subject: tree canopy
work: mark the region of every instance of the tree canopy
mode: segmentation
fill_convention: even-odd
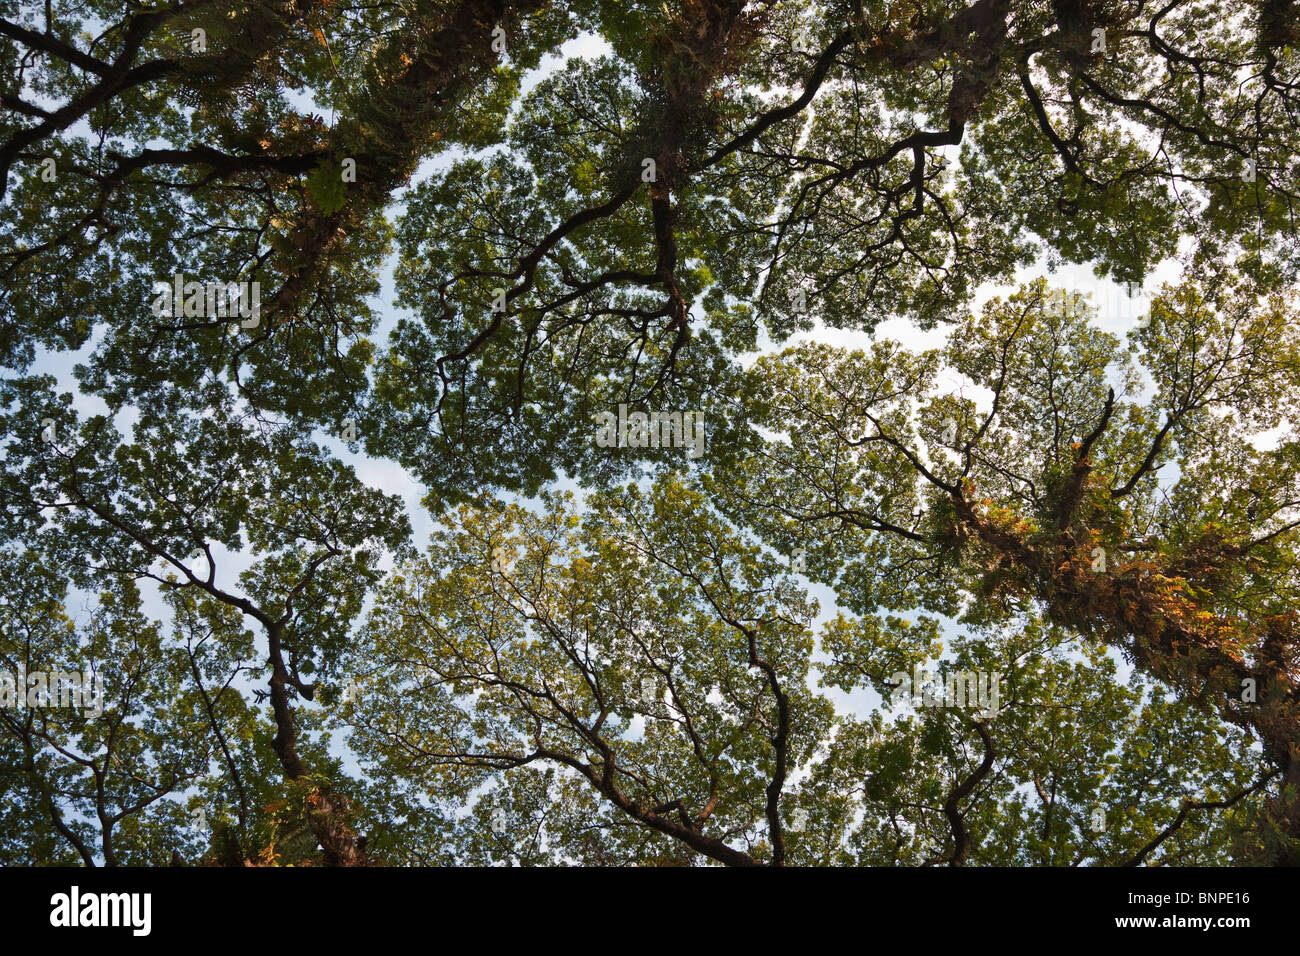
[[[961,865],[1292,864],[1300,863],[1300,221],[1300,11],[1292,0],[671,0],[404,0],[359,4],[338,0],[0,0],[0,775],[0,861],[12,863]],[[1083,270],[1149,298],[1147,314],[1128,323],[1060,280]],[[103,707],[65,707],[28,677],[60,673],[100,682]],[[384,479],[401,470],[424,496],[412,510]],[[435,524],[428,543],[411,534],[416,510]]]

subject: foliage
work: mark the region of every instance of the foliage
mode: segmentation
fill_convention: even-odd
[[[0,861],[25,863],[1014,864],[1300,862],[1300,625],[1296,597],[1300,360],[1295,315],[1299,13],[1291,0],[1084,0],[1046,4],[1011,0],[522,0],[222,0],[170,5],[0,2],[0,668],[101,672],[106,709],[0,707]],[[1132,329],[1023,270],[1079,264],[1125,284],[1177,267]],[[594,422],[617,408],[701,413],[708,453],[598,445]],[[919,666],[1004,676],[1002,708],[896,706],[897,676]],[[232,315],[209,298],[158,310],[157,285],[257,286],[254,314]],[[378,467],[416,479],[438,531],[420,552],[401,500],[370,485]],[[917,349],[876,334],[901,319],[943,344]]]

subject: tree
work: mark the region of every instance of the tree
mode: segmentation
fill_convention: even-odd
[[[831,661],[819,667],[822,687],[872,688],[894,707],[865,719],[841,713],[811,679],[815,608],[776,557],[723,522],[701,492],[667,476],[646,493],[634,487],[589,498],[581,518],[567,498],[549,498],[540,514],[497,503],[461,510],[426,553],[387,584],[353,651],[364,689],[345,710],[354,749],[374,760],[367,772],[411,807],[432,799],[436,827],[418,815],[388,822],[380,847],[394,859],[524,863],[655,864],[708,859],[726,864],[1118,864],[1152,857],[1185,863],[1219,862],[1245,850],[1239,817],[1202,812],[1237,805],[1275,782],[1278,772],[1235,731],[1153,685],[1124,686],[1105,652],[1033,617],[987,627],[956,644],[949,671],[996,674],[1007,688],[990,709],[890,699],[899,673],[937,664],[941,644],[935,620],[836,616],[816,635]],[[1043,802],[1036,810],[1023,793],[1032,785]]]
[[[1290,426],[1300,371],[1293,303],[1281,294],[1263,298],[1255,285],[1221,275],[1162,291],[1124,350],[1121,340],[1094,327],[1087,307],[1056,308],[1042,281],[992,303],[953,335],[944,352],[913,354],[888,341],[865,353],[808,345],[756,363],[748,383],[753,424],[787,436],[715,477],[709,486],[719,500],[784,550],[802,547],[812,576],[835,583],[843,600],[857,610],[922,608],[982,625],[1034,612],[1082,637],[1115,647],[1136,667],[1225,722],[1250,730],[1277,771],[1266,856],[1294,863],[1300,705],[1296,652],[1297,448]],[[935,383],[941,363],[992,395],[986,408]],[[1282,437],[1271,448],[1253,438],[1270,430]]]
[[[293,698],[314,699],[318,673],[333,679],[350,624],[377,578],[381,554],[401,547],[410,529],[396,499],[363,486],[350,469],[289,428],[270,426],[215,400],[205,418],[181,413],[135,424],[133,441],[124,441],[106,416],[92,416],[82,422],[49,391],[49,379],[29,378],[7,384],[5,397],[21,409],[5,419],[6,429],[19,438],[10,449],[3,486],[5,540],[26,539],[67,575],[46,571],[42,580],[58,595],[68,579],[82,587],[121,579],[154,581],[174,602],[173,642],[192,632],[194,615],[216,617],[207,636],[234,671],[248,670],[253,647],[238,619],[241,615],[259,628],[266,640],[266,676],[275,731],[268,743],[287,781],[307,788],[300,797],[317,801],[310,823],[328,862],[354,862],[360,851],[343,818],[346,799],[305,757]],[[240,796],[241,828],[247,825],[249,803],[215,713],[208,713],[208,725]],[[257,559],[232,582],[219,556],[244,551]],[[31,407],[45,407],[58,415],[42,437],[31,431]],[[215,706],[202,692],[201,667],[191,658],[189,672],[208,709]],[[160,643],[151,654],[141,650],[142,667],[162,653]]]
[[[170,753],[175,781],[156,778],[161,738],[140,739],[118,796],[76,784],[102,729],[13,730],[2,772],[23,779],[21,855],[108,863],[198,852],[175,807],[192,800],[218,818],[205,859],[348,863],[462,859],[783,862],[789,859],[992,860],[971,834],[1042,834],[1020,861],[1296,859],[1293,390],[1298,15],[1290,0],[1125,1],[682,0],[678,2],[423,0],[399,4],[207,0],[158,4],[0,0],[0,421],[0,549],[30,580],[5,586],[74,631],[35,630],[53,665],[100,640],[68,603],[70,593],[155,630],[141,663],[152,696],[116,698],[111,719],[172,727],[161,701],[184,697],[193,751]],[[680,620],[636,590],[624,610],[687,636],[726,633],[732,655],[701,647],[694,679],[773,654],[748,701],[758,708],[731,769],[657,739],[653,785],[601,776],[619,742],[569,724],[546,759],[401,772],[393,740],[359,726],[352,737],[372,773],[353,780],[329,745],[345,689],[365,671],[355,641],[389,657],[393,687],[424,679],[396,651],[431,639],[410,621],[381,640],[361,611],[377,592],[380,615],[419,610],[401,581],[419,580],[447,629],[471,595],[506,620],[523,620],[491,568],[470,568],[469,542],[569,520],[555,499],[501,527],[475,510],[498,494],[537,495],[561,475],[579,482],[610,521],[652,514],[662,550],[703,538],[725,549],[710,573],[680,558],[644,573],[686,587],[693,614]],[[883,694],[893,674],[814,658],[836,641],[838,661],[913,610],[950,619],[908,624],[909,641],[959,626],[998,634],[998,652],[966,663],[1010,668],[1017,633],[1043,633],[1066,649],[1058,681],[1104,696],[1103,644],[1129,654],[1138,672],[1107,725],[1034,762],[1046,717],[967,721],[942,709],[908,725],[847,718],[804,684],[814,670],[833,687]],[[1047,306],[1047,286],[1030,286],[962,325],[977,290],[1037,261],[1089,264],[1119,282],[1140,282],[1176,254],[1193,281],[1168,289],[1126,354],[1097,324]],[[1153,788],[1140,757],[1122,761],[1134,828],[1088,842],[1072,830],[1122,734],[1120,712],[1166,714],[1189,740],[1224,724],[1265,753],[1179,752],[1207,792]],[[425,561],[462,563],[446,586],[409,549],[407,516],[344,461],[339,443],[414,474],[447,532]],[[698,462],[669,447],[603,449],[592,420],[619,407],[705,412],[709,453]],[[869,332],[896,315],[951,335],[941,353],[880,344],[862,355],[811,345],[751,363],[752,353],[822,329]],[[358,705],[463,750],[458,693],[430,688],[430,699]],[[819,634],[790,608],[806,607],[766,548],[806,560],[854,619]],[[868,789],[889,830],[867,838],[849,781],[874,762],[908,765],[890,741],[915,732],[910,752],[938,761],[927,784],[878,773]],[[592,667],[565,656],[574,634],[539,634],[536,663],[583,682]],[[567,564],[636,539],[553,527]],[[792,804],[843,828],[816,855],[782,816]],[[993,410],[935,390],[941,368],[999,396]],[[695,512],[689,521],[618,487],[658,474],[657,495]],[[390,264],[401,311],[388,330],[376,302]],[[602,45],[592,57],[553,58],[579,34]],[[694,721],[709,725],[705,687],[686,686]],[[505,709],[480,728],[518,733],[524,717]],[[5,646],[19,647],[31,616],[6,617]],[[778,631],[750,636],[733,598]],[[456,618],[456,639],[478,655],[484,637]],[[543,793],[557,793],[552,821],[527,812]],[[241,289],[238,312],[217,305],[231,282]],[[1050,819],[1028,824],[1030,786]],[[480,807],[470,778],[500,785]],[[145,805],[130,773],[164,793]],[[829,736],[852,746],[814,762]],[[1270,449],[1249,440],[1269,427],[1282,432]],[[508,674],[534,690],[543,668]],[[598,562],[597,579],[633,584]],[[181,291],[159,309],[158,286]]]

